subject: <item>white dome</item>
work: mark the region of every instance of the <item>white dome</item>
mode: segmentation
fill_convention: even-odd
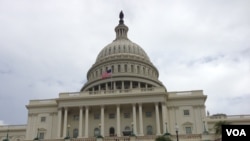
[[[141,58],[143,60],[151,62],[150,61],[150,60],[146,53],[145,52],[140,46],[135,43],[134,43],[127,39],[118,39],[104,47],[99,54],[96,60],[96,64],[97,63],[102,60],[112,56],[122,56],[120,55],[135,56]]]

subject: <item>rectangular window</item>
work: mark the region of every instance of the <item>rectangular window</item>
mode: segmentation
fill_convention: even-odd
[[[99,113],[95,113],[94,115],[94,119],[100,119],[100,114]]]
[[[73,120],[78,121],[79,120],[79,116],[78,115],[74,115],[73,118]]]
[[[125,72],[127,72],[127,64],[125,64],[124,67]]]
[[[124,118],[130,118],[130,113],[124,113]]]
[[[45,136],[44,132],[40,132],[39,135],[39,139],[44,139],[44,134]]]
[[[115,118],[115,114],[114,113],[110,113],[109,115],[109,119],[114,119]]]
[[[122,71],[121,70],[121,66],[119,64],[118,66],[118,72]]]
[[[186,133],[187,134],[192,134],[192,132],[191,127],[185,127]]]
[[[45,122],[46,121],[46,117],[41,117],[41,122]]]
[[[184,110],[184,115],[190,115],[189,110]]]
[[[152,112],[145,112],[146,117],[152,117]]]
[[[134,72],[134,65],[131,65],[131,72]]]

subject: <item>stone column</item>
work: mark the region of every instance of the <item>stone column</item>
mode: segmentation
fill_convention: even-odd
[[[104,106],[102,104],[101,109],[101,135],[104,136],[105,136],[104,133]]]
[[[88,120],[89,116],[89,108],[87,105],[85,108],[85,138],[88,138],[88,129],[89,131],[88,127],[89,119]]]
[[[160,135],[160,125],[159,116],[159,112],[158,103],[155,103],[155,107],[156,117],[156,135]]]
[[[130,81],[130,89],[134,88],[133,87],[133,83],[134,82]]]
[[[65,109],[64,114],[64,124],[63,133],[63,137],[64,137],[68,136],[66,135],[67,131],[67,122],[68,108],[67,107],[63,108]]]
[[[83,108],[81,105],[79,113],[79,133],[78,138],[81,138],[82,136],[82,120],[83,116],[82,118],[83,112]]]
[[[113,84],[114,85],[113,90],[116,90],[116,81],[114,81]]]
[[[57,138],[60,139],[61,137],[61,126],[62,112],[62,108],[58,108],[58,121],[57,134]]]
[[[124,90],[124,81],[122,81],[122,90]]]
[[[137,130],[136,117],[136,104],[133,104],[133,131],[135,135],[137,134]]]
[[[161,103],[162,109],[162,122],[163,128],[162,126],[163,130],[162,129],[164,135],[165,132],[166,134],[166,121],[167,123],[166,118],[166,107],[165,103]]]
[[[143,124],[142,111],[142,105],[143,104],[139,103],[139,120],[140,124],[139,122],[140,126],[140,134],[138,135],[143,136],[144,135],[143,130]]]
[[[120,137],[121,136],[120,132],[121,134],[120,129],[120,105],[117,105],[116,109],[117,117],[117,136]]]

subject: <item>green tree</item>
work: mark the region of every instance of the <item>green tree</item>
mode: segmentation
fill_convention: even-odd
[[[220,135],[222,134],[222,125],[227,125],[231,124],[227,121],[219,121],[214,124],[215,134]]]
[[[155,141],[172,141],[170,137],[166,136],[160,136],[156,138]]]

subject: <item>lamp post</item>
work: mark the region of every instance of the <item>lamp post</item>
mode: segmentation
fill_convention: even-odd
[[[165,136],[170,136],[172,134],[168,133],[167,124],[167,122],[165,122],[166,127],[166,131],[164,135]]]
[[[179,130],[177,123],[176,124],[176,128],[175,126],[176,132],[177,141],[179,141],[178,134],[178,128]]]
[[[8,128],[7,133],[6,139],[3,139],[3,141],[9,141],[8,132],[9,134],[9,130]]]

